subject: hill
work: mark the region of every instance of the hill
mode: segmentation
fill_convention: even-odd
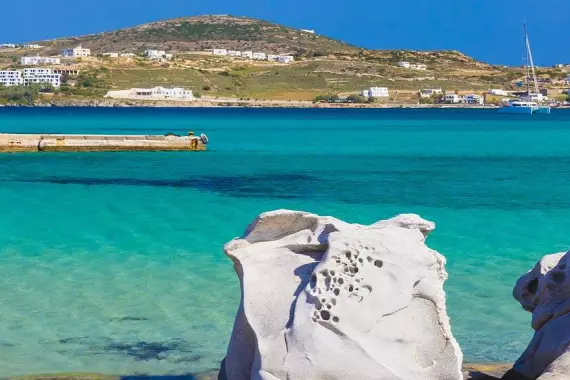
[[[289,53],[297,55],[318,54],[326,54],[336,52],[355,53],[361,49],[333,39],[257,19],[222,15],[208,15],[204,16],[187,17],[155,22],[110,32],[84,36],[58,39],[51,41],[38,41],[50,47],[45,53],[55,53],[60,49],[74,46],[80,44],[92,49],[94,54],[113,51],[119,51],[140,52],[148,48],[175,51],[203,50],[217,47],[236,50],[257,50],[269,53]]]

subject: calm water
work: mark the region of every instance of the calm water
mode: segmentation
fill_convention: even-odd
[[[240,233],[259,212],[280,208],[298,209],[335,216],[351,222],[369,223],[405,212],[416,212],[438,224],[428,243],[448,258],[448,308],[454,332],[464,350],[466,361],[511,361],[521,353],[530,338],[529,317],[510,296],[514,281],[544,254],[565,250],[570,244],[570,198],[567,193],[570,176],[570,112],[556,111],[549,117],[501,116],[490,110],[355,110],[43,109],[0,109],[0,130],[13,132],[124,133],[206,132],[211,139],[211,151],[204,153],[92,153],[0,154],[0,376],[34,373],[79,371],[121,374],[179,374],[216,368],[225,351],[239,299],[239,287],[230,262],[220,250],[223,244]]]

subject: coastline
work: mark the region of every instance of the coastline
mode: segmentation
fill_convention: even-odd
[[[0,104],[0,108],[48,108],[52,107],[67,108],[126,108],[130,107],[137,108],[277,108],[316,109],[387,109],[402,108],[425,109],[494,109],[499,107],[492,105],[437,104],[385,103],[358,104],[352,103],[315,103],[304,101],[269,101],[265,100],[255,101],[249,100],[225,102],[226,101],[212,101],[206,100],[191,102],[165,101],[120,100],[98,99],[77,99],[75,100],[63,100],[39,101],[32,104],[8,103]]]

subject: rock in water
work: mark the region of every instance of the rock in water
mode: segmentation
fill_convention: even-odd
[[[530,344],[514,366],[514,370],[529,379],[552,380],[570,379],[570,252],[544,256],[531,271],[521,277],[514,288],[513,294],[525,310],[532,312],[532,326],[535,332]]]
[[[248,227],[244,237],[228,242],[224,251],[233,261],[241,283],[242,297],[227,354],[220,372],[220,379],[308,380],[313,379],[445,380],[461,379],[462,353],[452,334],[446,310],[443,284],[446,279],[445,258],[425,245],[424,240],[436,226],[416,215],[403,215],[368,226],[346,223],[337,219],[301,212],[281,210],[262,214]]]

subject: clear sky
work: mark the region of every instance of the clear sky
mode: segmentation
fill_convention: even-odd
[[[420,50],[455,49],[490,63],[521,64],[523,51],[522,32],[523,20],[527,19],[536,62],[539,66],[557,63],[570,63],[570,0],[332,0],[324,1],[290,0],[62,0],[47,3],[42,0],[10,1],[4,0],[0,9],[0,42],[21,42],[102,32],[167,18],[208,14],[229,14],[259,18],[293,27],[315,29],[318,33],[343,40],[362,47],[378,49],[415,49]]]

